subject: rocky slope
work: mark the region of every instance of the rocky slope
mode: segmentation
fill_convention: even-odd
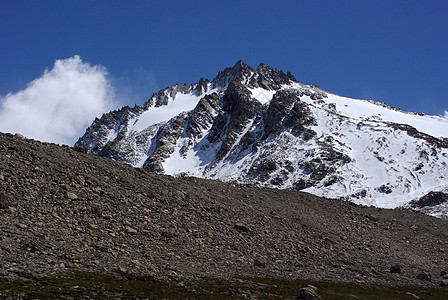
[[[223,182],[194,178],[176,178],[152,173],[93,155],[77,152],[68,147],[28,140],[18,135],[0,134],[0,275],[15,276],[25,273],[44,274],[67,272],[74,270],[104,272],[118,269],[126,272],[194,278],[205,276],[232,278],[242,275],[314,279],[318,280],[397,285],[414,285],[437,286],[442,281],[441,272],[448,269],[448,221],[403,209],[391,210],[362,206],[346,201],[324,199],[304,192],[231,185]]]
[[[91,125],[77,143],[93,153],[155,172],[173,175],[185,175],[278,188],[303,190],[321,196],[351,200],[356,203],[389,208],[408,206],[439,217],[448,217],[448,118],[404,112],[381,103],[338,96],[322,90],[315,86],[301,84],[292,75],[260,64],[255,70],[240,61],[236,65],[221,72],[211,81],[203,79],[192,85],[175,85],[155,93],[143,106],[127,107],[105,114]]]

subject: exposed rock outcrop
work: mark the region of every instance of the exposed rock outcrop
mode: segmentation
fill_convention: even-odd
[[[299,189],[322,196],[348,200],[368,205],[392,208],[400,206],[411,207],[439,217],[448,217],[448,204],[428,192],[448,193],[448,132],[432,128],[448,128],[448,121],[444,118],[404,112],[379,102],[346,98],[323,91],[315,85],[304,85],[290,75],[261,63],[255,70],[239,60],[234,66],[223,70],[211,81],[201,78],[198,83],[183,86],[175,85],[155,93],[143,106],[127,107],[106,114],[95,120],[75,145],[92,153],[154,172],[178,176],[185,175],[223,180],[240,184],[254,184],[285,189]],[[402,120],[410,122],[402,125]]]

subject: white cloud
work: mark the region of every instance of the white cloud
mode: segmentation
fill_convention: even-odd
[[[82,61],[80,56],[76,55],[71,58],[56,60],[53,67],[50,71],[46,70],[42,76],[29,83],[25,89],[14,94],[10,93],[5,96],[0,96],[0,132],[20,133],[27,137],[50,142],[72,145],[97,116],[114,108],[114,91],[107,78],[107,69],[101,66],[92,66]]]

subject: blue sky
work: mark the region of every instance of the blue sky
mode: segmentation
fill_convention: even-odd
[[[55,60],[80,55],[83,63],[104,66],[108,72],[107,77],[115,91],[116,99],[113,106],[141,104],[155,92],[170,85],[197,82],[200,77],[213,78],[219,71],[241,59],[254,68],[262,62],[274,68],[290,71],[300,82],[317,84],[322,89],[346,96],[381,101],[405,110],[441,115],[448,109],[448,1],[399,1],[359,0],[253,1],[46,1],[0,0],[0,94],[3,101],[8,93],[16,93],[26,88],[29,82],[42,76],[45,69],[52,70]]]

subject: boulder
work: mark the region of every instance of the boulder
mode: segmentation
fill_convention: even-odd
[[[300,289],[297,297],[295,298],[297,299],[316,300],[321,298],[318,293],[318,289],[314,286],[312,285],[308,285],[305,287]]]
[[[431,274],[424,270],[423,270],[417,275],[417,279],[428,281],[432,280],[431,279]]]
[[[390,267],[390,273],[401,273],[401,266],[399,265],[394,265]]]

